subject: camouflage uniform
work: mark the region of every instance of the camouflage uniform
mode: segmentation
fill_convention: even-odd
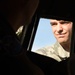
[[[58,61],[60,61],[64,60],[69,57],[70,53],[69,55],[69,52],[68,52],[62,48],[62,47],[57,41],[56,43],[50,46],[47,46],[37,50],[35,52],[40,54],[43,55],[50,57]]]

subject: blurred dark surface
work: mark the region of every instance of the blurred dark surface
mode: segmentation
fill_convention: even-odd
[[[67,62],[68,64],[68,59],[67,59],[63,61],[59,62],[49,57],[45,56],[32,52],[28,51],[27,54],[27,55],[31,61],[42,69],[45,74],[46,75],[68,75],[68,67]]]
[[[75,10],[74,12],[75,8],[74,9],[75,5],[73,1],[74,0],[40,0],[39,8],[38,8],[40,16],[42,17],[53,18],[62,19],[60,18],[67,20],[72,20],[70,21],[74,20],[74,18]]]

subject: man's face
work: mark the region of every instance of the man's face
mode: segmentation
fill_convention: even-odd
[[[57,40],[60,44],[66,43],[70,43],[72,31],[72,27],[73,23],[69,21],[59,20],[54,19],[50,19],[51,24],[54,35]]]

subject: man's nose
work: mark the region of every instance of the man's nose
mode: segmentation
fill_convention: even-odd
[[[57,27],[57,32],[59,32],[59,33],[63,31],[62,25],[60,24],[58,24]]]

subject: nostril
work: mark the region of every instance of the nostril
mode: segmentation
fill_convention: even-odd
[[[63,32],[63,30],[58,30],[58,34],[59,33]]]

